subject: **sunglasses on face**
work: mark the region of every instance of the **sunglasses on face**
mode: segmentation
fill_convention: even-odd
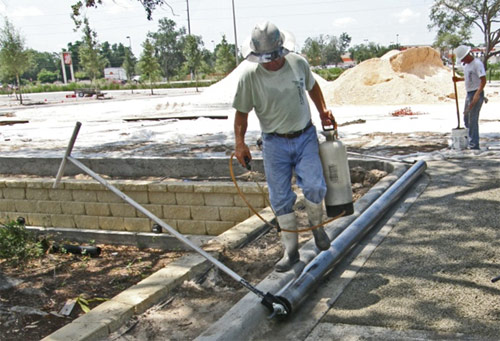
[[[269,53],[259,54],[253,52],[246,58],[250,61],[261,63],[267,63],[286,55],[287,51],[282,47],[277,50]]]

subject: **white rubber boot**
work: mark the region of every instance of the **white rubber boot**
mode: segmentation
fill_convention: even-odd
[[[304,198],[305,202],[305,205],[310,227],[318,225],[323,222],[323,203],[316,204]],[[330,247],[330,240],[323,227],[320,227],[312,230],[316,245],[319,250],[328,250]]]
[[[276,264],[274,269],[278,272],[283,272],[287,271],[291,269],[293,265],[299,261],[300,257],[298,250],[298,234],[294,232],[287,232],[281,231],[281,240],[285,248],[284,256]],[[277,218],[279,224],[282,229],[291,230],[297,230],[297,224],[296,217],[294,212],[279,216]]]

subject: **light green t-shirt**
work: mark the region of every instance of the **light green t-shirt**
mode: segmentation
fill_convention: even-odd
[[[286,61],[282,68],[276,71],[269,71],[259,64],[250,64],[241,74],[233,104],[233,108],[244,113],[248,113],[254,108],[259,120],[261,129],[265,133],[275,132],[280,133],[287,133],[303,129],[311,118],[311,114],[306,92],[313,88],[315,81],[307,61],[302,57],[294,53],[290,53],[285,56]]]

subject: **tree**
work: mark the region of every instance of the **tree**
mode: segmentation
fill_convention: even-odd
[[[231,47],[228,43],[225,36],[223,34],[221,42],[217,46],[215,50],[215,57],[216,55],[215,64],[215,72],[222,74],[226,74],[232,71],[236,67],[236,63],[234,53],[234,48],[231,52]]]
[[[500,0],[436,0],[431,9],[430,17],[431,23],[428,28],[437,27],[438,31],[436,42],[441,44],[444,43],[451,44],[451,48],[457,47],[460,36],[463,42],[467,42],[471,36],[471,30],[474,25],[480,29],[484,37],[485,52],[483,58],[483,62],[486,68],[488,59],[493,56],[500,54],[500,51],[494,51],[495,46],[499,44],[500,40],[500,28],[498,28],[500,5]]]
[[[346,33],[342,33],[340,37],[332,36],[325,36],[321,35],[315,38],[307,38],[304,47],[302,51],[306,56],[310,64],[314,66],[336,64],[342,62],[341,56],[346,52],[352,38]]]
[[[200,48],[203,44],[201,37],[193,35],[187,35],[185,43],[183,53],[186,60],[184,65],[194,76],[197,81],[197,71],[201,65],[202,59],[202,54]],[[197,83],[196,85],[196,91],[198,91]]]
[[[60,78],[60,57],[57,53],[45,52],[40,52],[32,49],[28,49],[28,53],[30,54],[30,58],[31,62],[29,67],[24,74],[22,78],[32,80],[38,79],[39,73],[43,70],[50,72],[56,75],[56,79],[54,81]]]
[[[161,69],[159,64],[154,54],[154,47],[148,38],[142,45],[143,47],[143,51],[140,59],[137,66],[141,74],[141,78],[143,77],[149,80],[151,92],[153,96],[153,82],[159,79],[161,74]]]
[[[303,50],[302,48],[302,53],[305,54],[307,59],[311,66],[318,66],[322,64],[322,46],[318,39],[308,38],[307,38],[304,45]]]
[[[387,47],[383,47],[373,42],[369,42],[371,43],[357,45],[349,49],[352,59],[359,63],[366,60],[373,58],[377,58],[382,56],[388,51],[393,49],[392,46]]]
[[[71,6],[72,10],[71,16],[77,28],[78,28],[84,23],[81,18],[81,11],[83,7],[96,7],[102,4],[102,0],[79,0]],[[172,8],[166,0],[139,0],[143,6],[146,12],[148,20],[152,20],[152,14],[154,10],[155,10],[157,6],[165,5],[169,7],[174,15],[175,15]]]
[[[4,27],[0,31],[0,71],[2,75],[2,78],[15,78],[19,91],[19,99],[21,105],[22,103],[22,94],[20,78],[25,71],[30,67],[30,56],[24,45],[24,39],[6,17]]]
[[[169,80],[172,76],[176,75],[179,69],[185,61],[183,53],[184,41],[183,36],[185,36],[186,31],[184,28],[176,29],[176,24],[173,20],[166,18],[159,19],[159,27],[157,32],[149,32],[148,36],[151,40],[155,48],[155,54],[160,64],[164,76]]]
[[[122,66],[125,58],[126,48],[122,43],[110,45],[109,42],[106,41],[101,44],[100,48],[100,52],[102,56],[106,58],[109,62],[109,67],[118,67]]]
[[[58,73],[46,70],[47,69],[42,69],[37,75],[37,80],[42,83],[51,83],[55,82],[58,78]]]
[[[100,47],[97,38],[96,32],[91,29],[87,18],[84,18],[84,26],[83,30],[84,34],[83,39],[83,43],[79,49],[79,56],[81,65],[83,69],[88,76],[91,80],[91,82],[95,83],[95,81],[102,73],[104,68],[109,62],[105,57],[101,55],[100,51]]]
[[[130,81],[135,74],[135,66],[137,62],[135,57],[132,52],[130,48],[126,48],[125,51],[125,57],[122,66],[126,73],[128,81],[129,80]]]

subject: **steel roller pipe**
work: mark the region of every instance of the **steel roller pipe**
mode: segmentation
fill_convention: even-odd
[[[419,161],[412,166],[390,187],[337,237],[332,241],[331,246],[328,250],[322,252],[307,265],[299,276],[284,287],[276,296],[287,305],[288,315],[297,309],[297,308],[319,283],[322,277],[330,271],[376,224],[390,208],[416,181],[428,167],[424,161]]]

